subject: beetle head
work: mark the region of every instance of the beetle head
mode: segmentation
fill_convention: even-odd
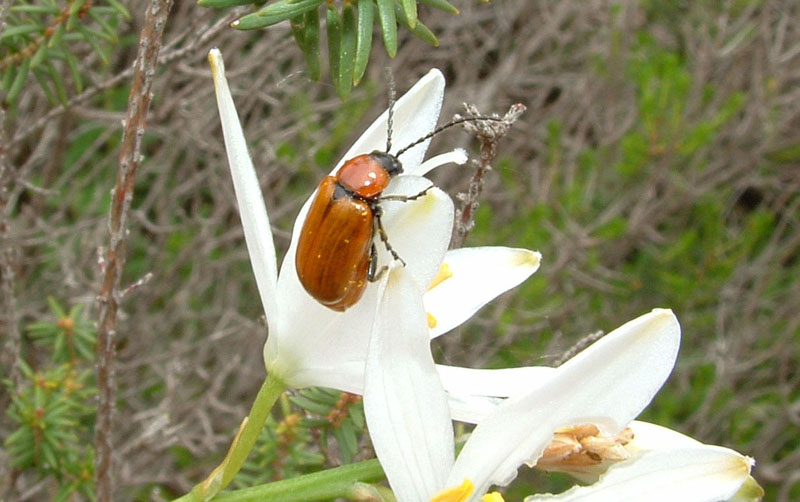
[[[377,160],[386,170],[391,178],[403,172],[403,168],[401,163],[397,157],[388,153],[375,150],[370,155]]]

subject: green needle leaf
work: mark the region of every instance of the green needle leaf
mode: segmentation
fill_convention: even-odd
[[[266,6],[259,10],[257,14],[262,17],[267,17],[289,15],[289,17],[302,13],[312,8],[315,8],[322,4],[322,0],[279,0],[279,1]]]
[[[341,83],[339,79],[340,73],[341,42],[342,32],[342,21],[341,16],[335,5],[330,4],[326,9],[326,26],[328,41],[329,66],[331,78],[338,94],[342,97]]]
[[[4,40],[15,36],[27,34],[41,31],[41,26],[34,24],[27,24],[29,25],[10,26],[4,29],[4,30],[0,36],[0,40]]]
[[[255,0],[198,0],[198,6],[204,7],[215,8],[221,8],[252,4]]]
[[[70,70],[76,89],[79,93],[83,91],[83,80],[82,73],[79,68],[79,64],[76,58],[71,52],[67,51],[62,51],[64,55],[67,64]]]
[[[311,10],[318,8],[323,2],[323,0],[301,0],[297,1],[285,0],[278,0],[280,1],[268,5],[256,13],[246,15],[232,23],[231,27],[241,30],[249,30],[261,28],[268,26],[293,18]]]
[[[305,53],[306,49],[305,39],[304,34],[304,16],[298,16],[290,19],[290,24],[292,31],[292,33],[299,48]]]
[[[14,6],[10,8],[10,12],[21,12],[37,14],[48,14],[55,15],[59,14],[60,10],[57,6],[51,5],[22,5],[18,6]]]
[[[384,44],[388,55],[392,58],[396,57],[397,49],[397,22],[395,16],[395,5],[394,0],[376,0],[378,9],[379,23],[381,27]]]
[[[437,38],[430,29],[425,26],[422,22],[417,21],[413,27],[407,18],[403,9],[397,4],[395,8],[398,21],[411,31],[412,33],[423,41],[435,47],[438,47],[439,43]]]
[[[358,85],[365,73],[371,51],[374,16],[374,9],[373,0],[358,0],[357,39],[353,80],[353,85]]]
[[[80,10],[88,0],[78,0],[70,4],[69,16],[71,17],[76,15],[78,14]]]
[[[321,77],[321,62],[320,39],[319,14],[318,9],[314,9],[304,13],[304,31],[303,36],[305,47],[304,53],[309,71],[310,78],[318,82]]]
[[[12,103],[16,100],[23,87],[28,75],[30,67],[30,59],[25,59],[20,66],[6,98],[6,102]]]
[[[30,68],[35,69],[38,65],[42,63],[47,54],[47,44],[41,44],[39,48],[31,60]]]
[[[131,18],[130,14],[128,10],[122,3],[117,0],[106,0],[107,5],[108,4],[122,16],[126,19],[130,19]]]
[[[63,83],[61,75],[58,72],[51,61],[45,61],[45,62],[40,70],[44,70],[48,75],[52,81],[54,87],[57,94],[58,100],[62,105],[67,103],[68,95],[66,88]],[[37,70],[33,75],[39,76],[39,71]]]
[[[340,95],[345,101],[349,96],[353,83],[355,56],[357,39],[356,16],[355,9],[351,3],[345,3],[342,9],[342,35],[340,45],[339,79]]]
[[[446,0],[419,0],[424,4],[451,14],[459,14],[459,10],[454,6]]]
[[[418,18],[417,15],[417,5],[416,0],[401,0],[402,4],[402,8],[409,25],[412,29],[416,26]]]

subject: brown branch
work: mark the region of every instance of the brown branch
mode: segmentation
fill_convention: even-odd
[[[11,238],[8,202],[9,189],[13,182],[13,175],[10,168],[4,146],[6,133],[4,126],[5,122],[5,110],[0,106],[0,342],[0,368],[4,370],[2,376],[11,382],[10,388],[4,390],[0,385],[0,409],[6,409],[12,393],[17,391],[20,378],[21,336],[18,325],[18,315],[15,289],[16,277],[15,268],[15,256],[18,246]],[[6,500],[10,491],[20,471],[9,467],[7,458],[2,458],[0,464],[0,500]],[[4,1],[0,15],[0,27],[9,3]]]
[[[96,451],[95,472],[97,502],[111,502],[113,493],[112,474],[112,449],[111,440],[114,397],[113,367],[114,357],[114,340],[117,328],[118,291],[121,273],[125,262],[126,222],[133,194],[135,175],[141,158],[140,149],[145,130],[146,117],[152,97],[151,90],[156,70],[164,27],[172,4],[172,0],[151,0],[146,10],[144,25],[140,35],[137,55],[133,68],[133,76],[121,145],[116,183],[113,192],[109,220],[109,244],[105,255],[104,278],[99,297],[99,314],[97,356],[98,409],[95,430],[95,447]]]
[[[18,326],[18,317],[15,290],[14,251],[16,247],[9,238],[10,230],[8,200],[9,189],[12,183],[12,174],[8,164],[6,144],[6,125],[5,109],[0,106],[0,298],[1,302],[0,307],[0,339],[2,343],[0,349],[0,368],[7,368],[5,376],[13,383],[8,392],[0,392],[0,409],[6,409],[10,398],[9,393],[17,390],[19,378],[19,363],[21,351],[21,336]],[[8,458],[4,458],[0,463],[0,500],[6,500],[14,484],[19,474],[19,469],[11,469],[8,463]],[[0,4],[0,34],[4,32],[11,0],[3,0]]]
[[[480,142],[480,159],[472,162],[476,165],[476,170],[472,177],[468,191],[457,196],[462,205],[457,209],[455,217],[456,222],[450,247],[455,248],[462,247],[468,234],[474,226],[474,212],[479,205],[478,200],[483,190],[483,176],[485,172],[491,170],[491,162],[496,155],[498,142],[508,131],[513,124],[526,109],[523,104],[514,104],[500,121],[484,121],[466,122],[463,127],[474,134]],[[474,106],[465,104],[468,118],[482,116]]]
[[[19,361],[21,342],[21,335],[18,328],[18,319],[15,292],[15,279],[14,258],[16,247],[12,241],[9,217],[8,198],[9,188],[12,184],[13,173],[9,167],[5,150],[0,145],[0,315],[0,338],[4,338],[0,360],[0,368],[7,368],[6,378],[10,379],[16,389],[19,377]],[[5,394],[0,394],[0,409],[4,409],[6,403]],[[0,144],[4,144],[5,130],[0,125]],[[5,111],[0,108],[0,124],[5,124]]]

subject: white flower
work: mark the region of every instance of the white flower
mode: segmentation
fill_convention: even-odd
[[[343,313],[335,312],[321,305],[306,293],[299,281],[295,267],[297,239],[311,201],[307,200],[295,221],[291,243],[278,275],[277,260],[266,209],[224,73],[222,57],[217,49],[209,53],[228,158],[250,258],[269,327],[268,338],[264,348],[265,363],[269,372],[290,387],[324,386],[357,393],[363,391],[364,367],[378,299],[378,286],[370,285],[358,303]],[[426,336],[437,336],[461,323],[494,297],[521,282],[538,268],[540,254],[525,250],[502,248],[480,248],[447,252],[453,221],[453,203],[448,195],[434,187],[424,197],[408,203],[385,201],[383,222],[392,245],[407,264],[404,269],[416,284],[424,285],[416,294],[420,302],[425,288],[435,283],[444,271],[446,278],[425,297],[431,328]],[[397,151],[433,130],[438,119],[444,92],[444,78],[438,70],[432,70],[395,103],[394,114],[393,151]],[[394,178],[384,194],[416,194],[432,184],[423,175],[441,164],[466,162],[466,154],[460,149],[422,162],[429,140],[402,153],[403,174]],[[344,155],[343,159],[385,148],[388,112],[384,112]],[[444,296],[457,294],[461,308],[453,309]],[[380,264],[389,264],[391,260],[378,242]],[[480,278],[482,274],[491,273],[495,279],[488,282]],[[487,286],[481,289],[470,286],[476,279]],[[340,160],[333,173],[345,162]]]
[[[478,500],[494,485],[504,486],[513,480],[520,464],[534,465],[552,440],[555,430],[593,423],[602,433],[613,436],[621,432],[648,404],[673,369],[680,340],[680,326],[670,310],[657,309],[618,328],[556,369],[509,369],[495,375],[492,382],[476,394],[495,395],[504,384],[510,397],[499,402],[483,399],[486,406],[471,416],[479,422],[458,457],[454,458],[454,440],[447,393],[438,381],[423,320],[425,308],[413,299],[414,281],[401,269],[394,269],[385,287],[369,349],[364,397],[366,416],[374,447],[398,500],[406,502],[449,502]],[[725,499],[738,490],[749,474],[751,460],[731,450],[694,444],[664,454],[659,450],[643,452],[633,462],[616,464],[597,484],[553,497],[546,500],[581,500],[585,494],[591,494],[591,500],[661,500],[706,501]],[[637,481],[639,476],[651,476],[650,481],[658,480],[659,493],[636,492],[648,485]],[[536,376],[538,380],[518,381],[523,375]],[[706,476],[703,488],[698,487],[698,476]],[[468,375],[458,368],[445,371]],[[461,389],[465,398],[471,398],[466,389]]]

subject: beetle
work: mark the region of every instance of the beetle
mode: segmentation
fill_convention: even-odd
[[[349,159],[335,175],[325,177],[320,183],[315,197],[309,209],[299,237],[296,255],[296,269],[301,283],[309,294],[322,304],[336,311],[343,311],[358,302],[365,291],[368,281],[376,281],[377,253],[373,238],[376,230],[394,259],[401,259],[391,247],[381,221],[382,211],[379,201],[387,199],[380,196],[393,177],[403,172],[403,168],[396,156],[378,150]],[[393,200],[410,200],[423,196],[427,190],[413,196],[392,196]]]
[[[386,152],[376,151],[349,159],[334,175],[327,176],[321,181],[300,232],[296,251],[295,264],[298,277],[305,290],[321,304],[333,310],[341,312],[356,304],[364,294],[368,283],[376,281],[388,267],[377,270],[377,252],[374,240],[376,231],[392,258],[406,264],[391,246],[381,220],[383,212],[380,202],[388,200],[407,202],[422,197],[434,186],[432,185],[415,195],[381,195],[393,178],[404,171],[398,157],[403,153],[448,128],[464,122],[478,120],[501,120],[493,117],[467,117],[453,120],[401,149],[391,155],[392,102],[389,109],[387,143]]]

